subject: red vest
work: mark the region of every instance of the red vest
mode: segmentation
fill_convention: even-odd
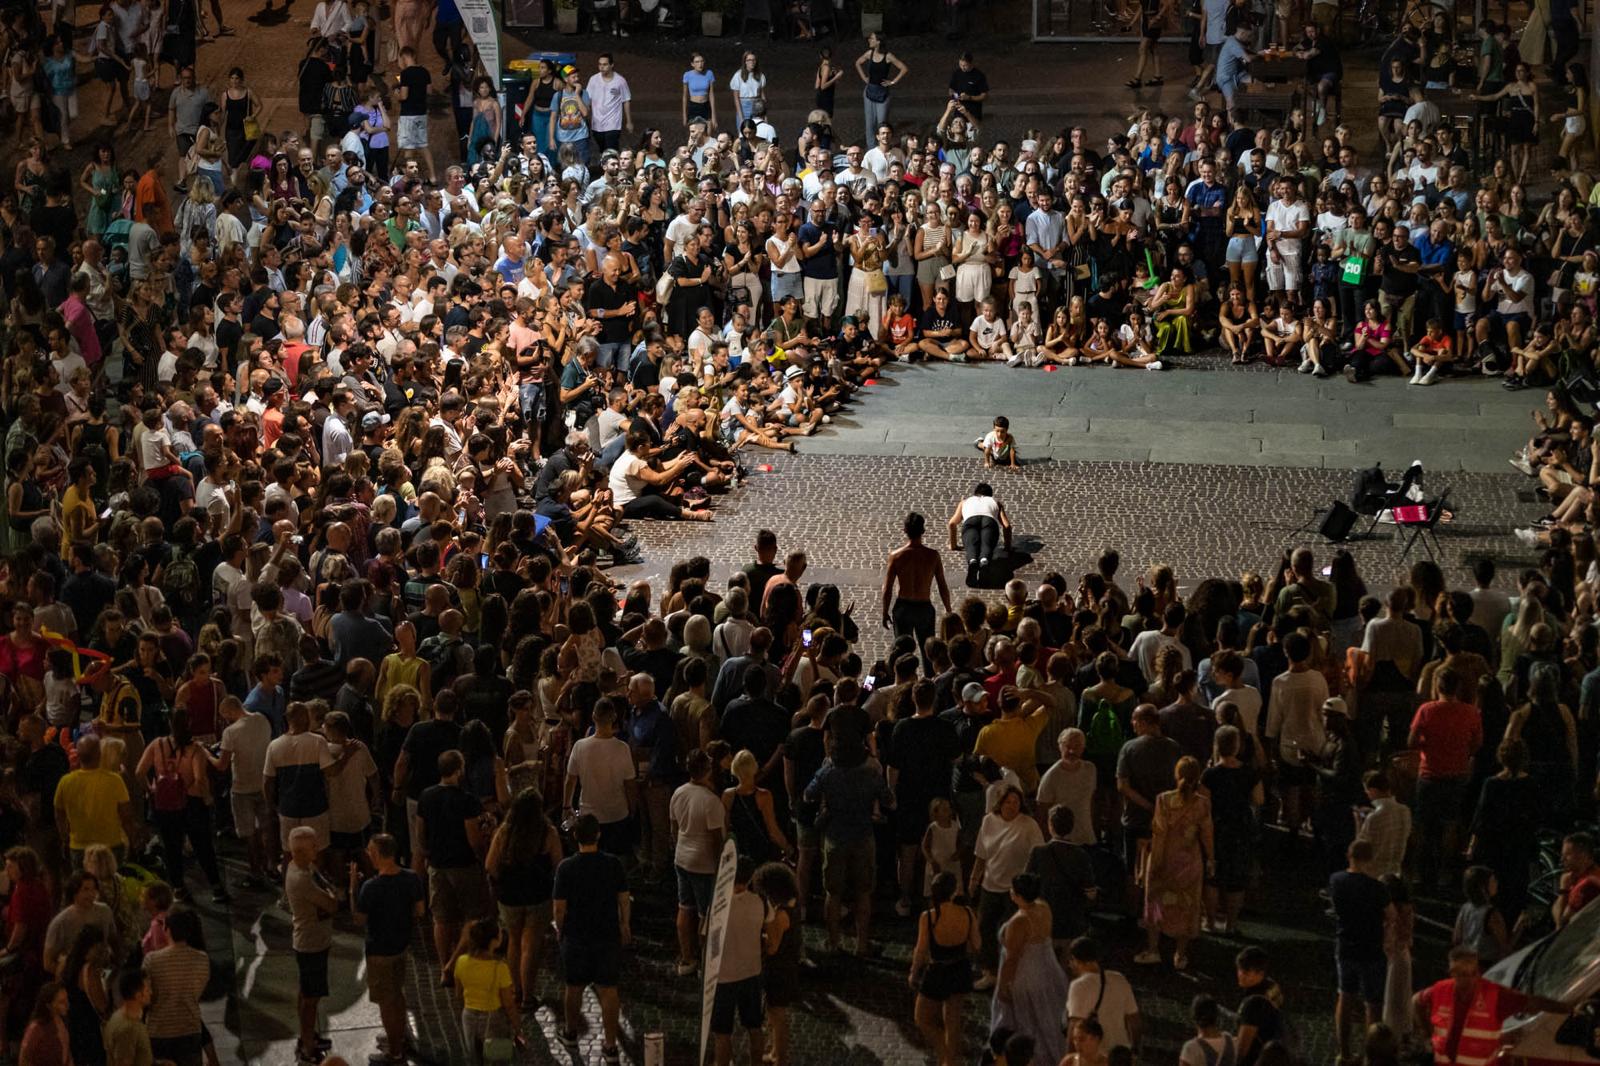
[[[1448,1054],[1448,1041],[1453,1027],[1456,1004],[1455,981],[1446,978],[1430,988],[1432,1042],[1435,1066],[1486,1066],[1498,1056],[1501,1045],[1501,1018],[1496,1008],[1501,987],[1491,982],[1480,979],[1467,1010],[1454,1058]]]

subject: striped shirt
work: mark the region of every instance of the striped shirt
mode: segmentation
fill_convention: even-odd
[[[146,1019],[146,1026],[151,1038],[160,1039],[186,1036],[201,1033],[200,999],[210,977],[210,960],[206,953],[179,942],[152,953],[144,959],[143,968],[150,982],[151,1000]]]

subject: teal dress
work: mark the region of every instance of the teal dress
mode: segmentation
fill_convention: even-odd
[[[96,167],[92,170],[90,182],[94,190],[85,225],[88,232],[97,237],[103,234],[110,222],[116,215],[115,207],[121,185],[119,172],[114,165],[109,168]]]

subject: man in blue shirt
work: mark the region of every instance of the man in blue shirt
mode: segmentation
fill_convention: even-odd
[[[854,915],[857,957],[868,954],[871,911],[871,897],[876,881],[873,817],[875,805],[886,812],[893,807],[893,799],[879,770],[864,760],[845,767],[828,759],[804,790],[803,798],[808,804],[819,805],[827,814],[823,830],[823,877],[826,894],[825,911],[829,951],[838,952],[842,940],[842,909],[848,900]]]
[[[1424,320],[1431,318],[1444,322],[1452,321],[1454,307],[1452,281],[1455,257],[1455,246],[1449,238],[1447,224],[1443,219],[1435,218],[1421,235],[1412,239],[1421,259],[1418,310]]]
[[[1186,206],[1183,221],[1189,226],[1197,257],[1206,264],[1208,276],[1215,277],[1225,274],[1225,252],[1226,248],[1225,215],[1229,199],[1227,188],[1216,181],[1216,163],[1206,158],[1198,164],[1199,177],[1190,183],[1185,192]]]
[[[807,320],[819,324],[823,332],[831,332],[831,320],[839,304],[838,280],[839,274],[837,228],[827,217],[826,206],[819,197],[811,206],[808,220],[798,231],[804,298],[803,312]]]
[[[286,729],[286,695],[282,684],[284,672],[282,660],[275,654],[269,653],[257,657],[254,668],[257,683],[246,696],[244,703],[246,710],[265,716],[271,724],[273,738],[282,735]]]

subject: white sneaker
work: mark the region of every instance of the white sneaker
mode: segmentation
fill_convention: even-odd
[[[1310,374],[1315,368],[1315,363],[1309,359],[1304,359],[1298,368],[1298,372],[1302,374]]]
[[[1534,471],[1532,465],[1527,459],[1520,455],[1509,459],[1510,464],[1526,476],[1534,476]]]
[[[1533,548],[1538,546],[1538,532],[1530,528],[1518,528],[1513,531],[1517,540],[1526,547]]]
[[[827,425],[832,423],[833,419],[832,419],[831,415],[824,414],[821,420],[821,424]]]
[[[1419,363],[1414,369],[1407,383],[1413,385],[1419,384],[1424,372],[1424,367]]]
[[[1164,369],[1163,364],[1160,360],[1156,360],[1146,364],[1145,369],[1152,371],[1160,371]]]
[[[1429,368],[1427,372],[1421,379],[1418,384],[1422,386],[1429,386],[1435,383],[1439,372],[1439,367],[1436,365]]]

